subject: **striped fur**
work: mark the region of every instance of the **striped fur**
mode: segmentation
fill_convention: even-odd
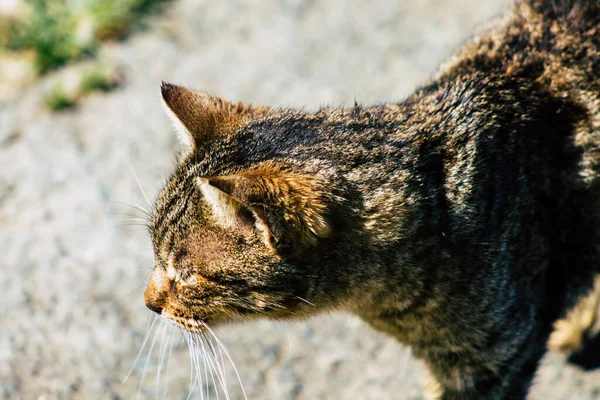
[[[524,399],[553,327],[591,288],[600,265],[600,8],[597,1],[526,0],[517,2],[504,21],[471,41],[444,65],[432,80],[402,102],[345,109],[325,108],[313,113],[287,109],[252,108],[165,83],[162,98],[187,136],[188,149],[156,201],[150,231],[156,255],[155,273],[144,298],[150,307],[188,330],[200,329],[197,320],[212,324],[247,318],[300,318],[331,309],[346,310],[412,348],[414,355],[423,360],[431,372],[431,397],[439,399]],[[587,334],[594,319],[589,313],[597,301],[584,301],[569,318],[556,326],[572,326],[567,336]],[[550,343],[583,343],[559,335]]]

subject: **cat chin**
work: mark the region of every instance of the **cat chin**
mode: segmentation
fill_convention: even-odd
[[[186,331],[193,333],[201,333],[211,329],[211,328],[225,324],[240,322],[251,319],[254,320],[260,318],[260,316],[238,315],[229,312],[226,314],[214,314],[200,318],[196,316],[186,317],[188,316],[177,316],[164,311],[159,315],[165,320]]]
[[[201,322],[190,318],[174,317],[163,312],[160,316],[165,320],[170,323],[187,331],[192,332],[198,332],[198,333],[202,331],[202,327]]]
[[[297,302],[287,302],[289,307],[284,310],[274,311],[250,311],[240,312],[236,310],[229,310],[226,312],[208,315],[202,318],[192,316],[190,317],[178,315],[174,315],[165,310],[159,315],[164,319],[173,324],[191,333],[201,333],[211,329],[217,326],[235,324],[260,320],[273,320],[277,321],[304,320],[310,318],[316,314],[315,305],[302,300],[299,305]],[[291,307],[292,303],[296,303],[295,307]]]

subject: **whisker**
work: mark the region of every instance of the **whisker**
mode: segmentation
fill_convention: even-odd
[[[227,357],[231,364],[237,377],[245,400],[247,400],[247,396],[244,388],[242,382],[241,378],[237,369],[231,357],[224,346],[213,331],[212,330],[206,323],[202,322],[201,322],[204,327],[208,330],[214,338],[219,346],[223,351]]]
[[[148,210],[137,203],[134,203],[134,206],[141,211],[143,211],[145,214],[150,215],[151,215],[149,210]]]
[[[211,339],[206,335],[205,331],[201,331],[202,334],[207,343],[210,347],[212,353],[214,354],[215,358],[215,362],[218,366],[219,359],[220,361],[220,367],[221,373],[223,380],[224,385],[226,386],[225,359],[224,361],[223,353],[220,347],[215,347]],[[217,356],[216,350],[218,350],[219,354]]]
[[[109,216],[113,217],[126,217],[142,219],[142,220],[147,221],[147,215],[146,217],[145,213],[144,215],[146,218],[143,218],[142,216],[134,214],[122,213],[110,213]]]
[[[199,388],[201,399],[204,399],[203,383],[202,378],[202,372],[200,364],[199,355],[200,357],[199,350],[194,340],[193,334],[188,333],[188,344],[190,348],[190,357],[192,357],[195,369],[195,378],[194,382],[199,382]]]
[[[165,382],[163,386],[163,392],[161,397],[166,398],[167,385],[168,381],[168,377],[170,361],[172,356],[172,352],[174,347],[172,341],[172,335],[175,327],[174,325],[170,325],[169,335],[168,339],[169,347],[167,358],[167,362],[165,370]]]
[[[208,377],[207,364],[206,358],[204,353],[204,349],[202,343],[200,343],[202,346],[202,350],[198,345],[198,338],[196,334],[192,334],[193,338],[196,339],[195,344],[196,342],[196,347],[198,351],[198,357],[202,356],[202,358],[204,369],[205,380],[206,390],[206,394],[207,400],[210,398],[209,385]],[[212,377],[212,373],[211,371],[211,375]]]
[[[213,366],[223,389],[225,395],[228,400],[229,398],[228,391],[226,387],[225,370],[224,365],[224,361],[222,358],[222,352],[220,352],[221,356],[221,363],[219,363],[219,356],[216,352],[214,346],[212,342],[209,338],[204,331],[200,331],[202,336],[207,345],[207,347],[214,356],[214,363],[212,363],[213,358],[208,353],[208,351],[206,355],[209,357],[209,361]]]
[[[181,331],[181,335],[178,342],[177,342],[176,346],[180,346],[185,338],[185,333],[187,333],[187,331],[185,331],[185,329],[179,327]]]
[[[213,370],[215,370],[215,374],[217,374],[217,379],[222,385],[222,383],[218,374],[214,367],[214,364],[212,363],[212,359],[208,353],[207,352],[204,345],[204,340],[202,340],[202,337],[198,336],[198,338],[202,346],[202,350],[204,355],[205,363],[205,365],[208,365],[209,369],[209,370],[215,391],[217,399],[218,400],[219,398],[219,389],[217,385],[216,384],[215,378],[213,372]],[[225,389],[223,389],[224,391],[225,393]]]
[[[202,374],[202,370],[198,352],[199,351],[193,339],[193,335],[194,334],[190,333],[190,340],[194,362],[195,372],[195,378],[197,383],[198,381],[198,386],[200,394],[202,399],[204,399],[203,385]]]
[[[144,367],[140,381],[140,383],[138,389],[137,397],[135,398],[139,399],[141,394],[143,384],[144,380],[150,361],[152,354],[153,349],[158,335],[155,331],[154,336],[149,349],[148,354]],[[164,329],[165,324],[162,324],[156,329],[159,330],[162,328]]]
[[[146,219],[140,218],[123,218],[125,219],[121,219],[120,222],[133,222],[131,221],[141,222],[145,224],[149,223],[148,222]]]
[[[158,316],[154,313],[147,313],[146,324],[146,332],[151,326],[151,325]]]
[[[134,219],[123,219],[119,221],[118,221],[117,225],[141,225],[148,226],[149,224],[150,223],[146,220]]]
[[[218,348],[220,356],[222,369],[223,371],[223,377],[224,385],[227,386],[227,382],[226,378],[227,374],[225,372],[225,361],[224,359],[222,350],[219,348]]]
[[[154,315],[152,322],[148,328],[147,326],[146,334],[141,346],[140,350],[139,350],[137,355],[131,368],[121,383],[125,383],[133,371],[136,365],[139,360],[140,356],[146,345],[149,335],[157,320],[158,315]]]
[[[143,188],[133,167],[133,165],[130,158],[128,154],[127,153],[127,158],[129,166],[130,169],[133,175],[144,198],[150,207],[152,207],[152,203],[149,200]]]
[[[204,331],[200,331],[200,333],[203,337],[207,343],[207,347],[208,345],[210,350],[216,358],[216,354],[213,347],[212,342],[210,342],[208,337],[207,337],[205,332]]]
[[[161,338],[161,345],[159,350],[159,354],[158,367],[156,378],[156,396],[158,399],[159,387],[160,377],[162,365],[163,364],[166,351],[167,347],[165,339],[165,337],[168,329],[168,325],[163,331]],[[164,320],[160,320],[163,325],[165,325],[168,323]]]
[[[216,352],[212,351],[215,356],[214,363],[213,359],[208,352],[205,352],[205,357],[207,357],[210,367],[214,370],[221,387],[226,398],[226,400],[229,400],[229,394],[223,378],[224,373],[224,369],[221,369],[218,363]],[[213,383],[217,395],[217,399],[219,398],[218,393],[219,391],[213,376]],[[209,348],[212,349],[212,343],[209,344],[208,338],[203,334],[203,336]]]
[[[305,299],[299,296],[296,296],[297,298],[306,303],[312,306],[315,306],[316,308],[316,305]]]
[[[190,376],[189,378],[190,382],[190,386],[188,390],[188,395],[186,400],[189,400],[191,397],[197,381],[197,377],[194,373],[196,369],[195,366],[195,360],[193,356],[193,349],[190,343],[190,334],[186,331],[184,331],[185,338],[188,344],[188,347],[190,359]]]
[[[134,209],[140,211],[150,218],[152,217],[151,212],[142,207],[137,204],[133,205],[128,203],[121,202],[112,200],[111,203],[114,203],[126,206]]]
[[[136,222],[125,222],[117,224],[118,227],[122,227],[131,226],[131,227],[136,226],[144,227],[148,228],[150,226],[146,223]]]
[[[143,248],[132,252],[131,254],[136,254],[146,251],[153,250],[153,248],[151,247],[145,247]]]
[[[148,227],[148,224],[136,223],[120,223],[116,225],[120,227],[127,226],[133,226]]]

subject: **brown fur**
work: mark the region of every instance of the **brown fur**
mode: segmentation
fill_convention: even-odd
[[[204,143],[211,140],[213,136],[226,135],[235,131],[245,119],[268,112],[268,107],[254,107],[240,103],[234,104],[226,100],[207,93],[191,91],[168,83],[162,82],[161,91],[164,103],[177,119],[182,128],[191,136],[189,144]]]
[[[550,337],[548,347],[552,350],[570,355],[572,356],[586,351],[586,342],[597,339],[600,335],[600,276],[596,277],[594,289],[578,303],[576,307],[569,311],[566,317],[558,321],[554,325],[554,331]]]
[[[476,38],[443,67],[435,79],[401,103],[351,109],[321,109],[314,114],[288,109],[252,109],[169,84],[163,85],[163,99],[186,135],[189,149],[156,201],[150,230],[157,262],[145,298],[148,307],[192,332],[201,330],[201,323],[215,324],[244,318],[301,318],[335,307],[357,315],[373,327],[408,345],[429,366],[433,399],[524,399],[554,324],[592,288],[594,276],[600,273],[600,6],[594,1],[519,0],[506,20],[487,33]],[[593,318],[574,318],[573,315],[589,315],[597,301],[582,301],[584,312],[574,311],[570,318],[581,327],[575,335],[587,332]]]
[[[318,237],[326,237],[330,233],[330,229],[323,215],[326,209],[324,184],[309,176],[286,171],[282,166],[272,163],[261,163],[231,176],[206,178],[210,185],[254,208],[260,207],[275,208],[284,213],[283,218],[289,226],[291,232],[296,234],[295,241],[305,244],[316,245]]]

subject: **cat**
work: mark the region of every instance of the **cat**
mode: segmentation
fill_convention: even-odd
[[[175,171],[157,197],[149,224],[156,264],[144,296],[147,307],[190,332],[203,332],[205,326],[254,318],[288,319],[308,317],[327,310],[343,310],[357,315],[369,325],[411,347],[413,354],[427,365],[432,381],[425,387],[429,397],[439,399],[524,399],[554,326],[558,329],[550,341],[550,347],[570,351],[577,349],[594,324],[600,286],[590,293],[600,266],[600,7],[596,1],[518,0],[502,23],[475,38],[449,60],[430,82],[400,103],[321,109],[315,112],[235,104],[215,96],[163,82],[161,96],[184,146]],[[587,300],[567,314],[587,292]]]

